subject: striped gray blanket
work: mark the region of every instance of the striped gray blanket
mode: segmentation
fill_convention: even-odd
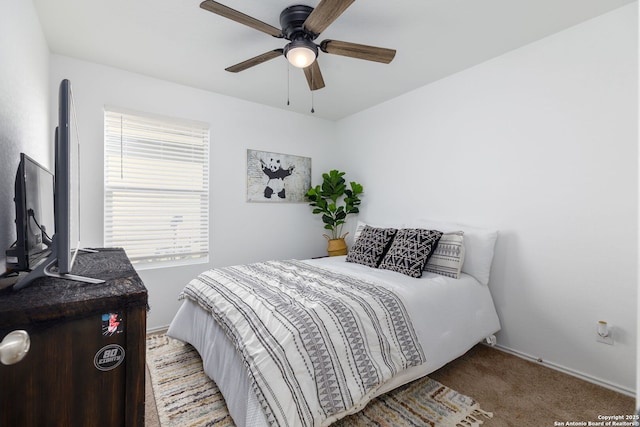
[[[381,385],[403,369],[425,363],[425,357],[402,301],[392,292],[384,287],[298,261],[273,261],[215,269],[204,272],[186,286],[179,298],[190,298],[210,312],[226,333],[243,359],[254,391],[270,425],[285,426],[322,426],[364,407]]]

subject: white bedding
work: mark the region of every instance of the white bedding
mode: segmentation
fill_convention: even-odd
[[[402,372],[384,385],[376,394],[382,394],[401,385],[426,375],[463,354],[482,339],[495,333],[501,328],[488,287],[465,273],[458,280],[426,272],[418,279],[386,270],[375,269],[358,264],[345,262],[345,256],[306,260],[305,262],[378,283],[396,292],[403,301],[410,315],[414,328],[427,359],[426,363]],[[190,343],[197,349],[203,360],[204,370],[216,383],[224,396],[231,415],[238,426],[266,426],[267,422],[251,389],[242,361],[232,344],[210,314],[193,301],[186,299],[171,324],[167,335]]]

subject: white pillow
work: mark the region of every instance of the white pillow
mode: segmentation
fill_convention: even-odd
[[[498,233],[498,230],[486,229],[453,223],[442,222],[425,219],[420,219],[413,222],[411,226],[422,228],[434,229],[447,233],[458,231],[464,231],[464,236],[465,258],[461,271],[470,275],[477,279],[480,283],[487,285],[489,281],[490,271],[494,253],[494,248]]]
[[[355,245],[355,243],[364,229],[368,224],[363,221],[360,221],[360,219],[357,223],[356,228],[354,232],[353,238],[353,242]]]
[[[425,267],[425,271],[434,273],[458,279],[460,275],[464,262],[465,257],[464,234],[461,230],[456,232],[446,233],[442,235],[435,250],[429,259]]]

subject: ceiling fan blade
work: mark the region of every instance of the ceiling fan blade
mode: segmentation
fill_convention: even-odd
[[[321,0],[317,7],[316,7],[306,19],[304,23],[304,28],[317,36],[321,33],[343,13],[355,0]]]
[[[365,45],[353,43],[334,40],[324,40],[320,45],[321,50],[326,53],[339,55],[366,60],[388,64],[395,58],[396,50]]]
[[[265,23],[259,20],[228,7],[212,0],[205,0],[200,5],[200,7],[211,12],[263,32],[276,37],[281,38],[283,37],[282,30]]]
[[[262,54],[229,67],[224,70],[236,73],[242,71],[270,60],[282,55],[283,53],[283,49],[276,49]]]
[[[319,65],[317,59],[309,66],[303,69],[306,78],[309,86],[310,90],[314,91],[325,87],[325,85]]]

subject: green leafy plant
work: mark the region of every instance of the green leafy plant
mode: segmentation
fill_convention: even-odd
[[[324,235],[328,238],[333,239],[343,238],[348,233],[342,234],[342,228],[348,215],[358,213],[361,201],[358,196],[363,193],[363,186],[355,182],[350,182],[350,187],[347,187],[344,177],[345,173],[337,170],[332,170],[328,173],[323,173],[323,184],[310,188],[305,195],[309,202],[310,206],[314,207],[313,214],[321,214],[324,228],[331,231],[330,236]]]

